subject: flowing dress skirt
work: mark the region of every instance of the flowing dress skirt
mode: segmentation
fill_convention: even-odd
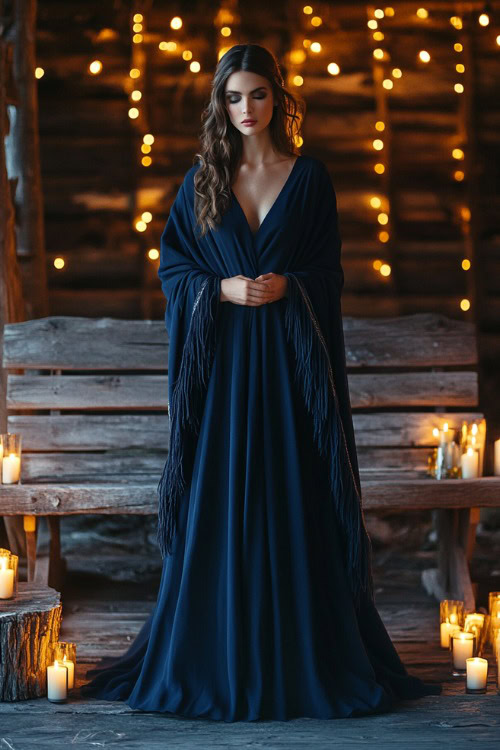
[[[213,369],[210,376],[191,480],[181,503],[173,553],[165,558],[155,607],[127,652],[110,664],[86,673],[93,680],[82,687],[82,694],[102,699],[126,701],[131,708],[228,721],[303,717],[346,718],[390,710],[397,700],[440,693],[440,685],[427,684],[407,673],[373,603],[366,601],[358,612],[354,608],[342,558],[338,525],[328,480],[328,466],[313,444],[313,424],[294,378],[295,357],[286,339],[283,323],[285,299],[273,304],[257,307],[222,304]],[[234,340],[247,341],[247,346],[232,347]]]

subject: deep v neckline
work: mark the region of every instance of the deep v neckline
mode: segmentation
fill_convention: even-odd
[[[241,213],[249,232],[254,240],[255,240],[278,202],[285,192],[286,189],[290,182],[298,163],[302,155],[298,155],[285,181],[273,203],[255,232],[251,228],[246,215],[237,197],[231,187],[231,193],[233,198]]]

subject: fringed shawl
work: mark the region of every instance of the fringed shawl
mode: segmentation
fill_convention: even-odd
[[[371,545],[364,521],[360,480],[348,384],[340,298],[345,279],[340,260],[341,248],[335,192],[327,169],[319,159],[302,156],[257,233],[252,233],[241,209],[234,200],[217,230],[199,239],[195,227],[193,179],[197,164],[189,170],[177,195],[161,238],[160,264],[158,273],[167,302],[165,318],[169,339],[169,370],[168,397],[170,424],[170,450],[158,487],[159,510],[158,541],[162,557],[172,553],[178,508],[189,486],[207,386],[216,350],[220,305],[220,291],[220,280],[240,273],[253,278],[270,271],[285,275],[289,281],[282,319],[288,341],[295,355],[295,378],[314,425],[313,440],[320,454],[327,459],[332,498],[342,533],[343,555],[354,602],[357,606],[367,596],[373,600]],[[280,238],[281,228],[272,226],[282,209],[288,225],[289,239]]]

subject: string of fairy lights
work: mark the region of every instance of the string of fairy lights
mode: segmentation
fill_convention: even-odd
[[[179,16],[171,17],[169,25],[169,37],[157,41],[157,34],[146,34],[144,13],[137,12],[131,15],[132,64],[125,84],[130,102],[128,117],[137,123],[138,132],[142,133],[140,144],[139,165],[148,169],[153,163],[154,135],[145,128],[146,121],[145,112],[141,107],[144,97],[144,74],[146,55],[144,47],[156,42],[160,52],[168,57],[180,58],[186,62],[186,71],[192,74],[201,73],[201,62],[195,59],[193,50],[185,43],[186,37],[183,19]],[[321,4],[322,16],[310,4],[302,7],[302,33],[295,34],[292,46],[287,56],[287,84],[292,87],[302,87],[305,83],[307,57],[325,58],[325,71],[332,76],[341,76],[341,67],[338,60],[332,60],[334,30],[327,29],[334,10]],[[372,50],[374,61],[383,67],[383,75],[376,76],[375,83],[382,86],[385,92],[390,92],[403,74],[401,68],[392,66],[390,54],[384,42],[390,24],[382,29],[382,24],[396,16],[396,9],[392,7],[376,8],[366,6],[367,25],[374,43]],[[218,31],[217,58],[221,58],[230,48],[238,35],[241,19],[235,8],[223,3],[216,11],[214,25]],[[454,67],[456,79],[452,87],[457,95],[465,94],[464,76],[465,66],[462,56],[464,49],[460,36],[464,26],[464,16],[457,14],[450,17],[449,22],[458,33],[452,50],[457,55]],[[369,198],[370,207],[377,211],[376,219],[379,226],[377,237],[382,246],[391,240],[389,197],[381,189],[378,194]],[[376,133],[371,145],[376,155],[372,170],[388,184],[388,165],[384,137],[386,122],[379,117],[373,122]],[[477,11],[477,4],[467,4],[467,22],[487,28],[491,25],[492,7],[489,0]],[[462,136],[461,142],[452,149],[451,156],[458,163],[453,169],[452,177],[457,183],[464,182],[467,176],[464,167],[466,142]],[[146,232],[153,217],[151,211],[143,211],[132,221],[136,232]],[[106,73],[102,59],[91,59],[86,69],[90,76],[98,76]],[[459,210],[462,232],[468,235],[471,209],[464,203]],[[378,258],[372,262],[373,269],[382,276],[390,276],[392,268],[388,262]],[[429,49],[421,49],[415,52],[418,64],[429,65],[434,61]],[[424,23],[430,19],[430,12],[424,7],[416,7],[415,22]],[[97,35],[98,42],[116,38],[118,32],[105,27]],[[146,251],[150,261],[158,261],[159,253],[155,247]],[[472,265],[470,257],[464,257],[461,262],[462,271],[469,271]],[[66,265],[63,257],[56,257],[53,262],[55,268],[61,270]],[[464,311],[470,310],[470,299],[462,298],[459,307]],[[38,65],[35,70],[35,78],[42,79],[46,71]],[[296,134],[295,139],[297,147],[304,145],[302,136]],[[496,45],[500,48],[500,33],[495,38]]]

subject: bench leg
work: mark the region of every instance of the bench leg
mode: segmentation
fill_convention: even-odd
[[[438,555],[438,569],[424,570],[422,574],[422,582],[427,592],[439,600],[447,598],[463,600],[466,609],[474,611],[476,594],[475,588],[470,579],[469,563],[472,557],[475,541],[475,534],[480,512],[478,508],[437,509]]]
[[[66,560],[61,557],[60,534],[60,516],[46,516],[48,527],[50,532],[49,555],[36,555],[36,542],[35,545],[32,577],[28,579],[51,587],[58,591],[61,591],[66,570]],[[30,571],[30,557],[28,557],[28,571]],[[29,543],[29,532],[26,532],[27,542]]]

